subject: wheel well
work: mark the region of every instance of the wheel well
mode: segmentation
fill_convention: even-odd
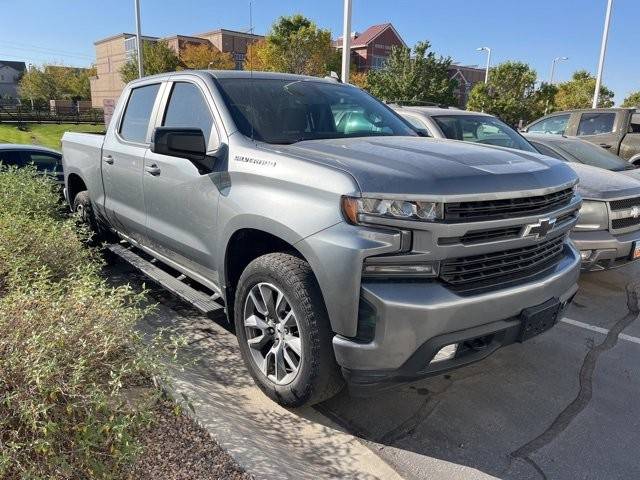
[[[76,195],[81,191],[88,190],[84,182],[77,174],[73,174],[69,174],[67,181],[67,193],[69,204],[72,205]]]
[[[631,159],[630,162],[634,165],[640,167],[640,156],[638,156],[636,157]]]
[[[303,258],[303,256],[296,250],[294,246],[278,237],[263,231],[254,229],[241,229],[233,234],[228,243],[225,259],[226,289],[226,297],[230,304],[232,303],[239,278],[246,267],[251,261],[258,257],[268,253],[281,252],[292,252]],[[233,306],[227,309],[229,315],[232,316]]]

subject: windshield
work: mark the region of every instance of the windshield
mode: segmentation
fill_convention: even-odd
[[[519,134],[513,129],[495,117],[480,115],[437,115],[432,117],[438,125],[445,137],[451,139],[518,149],[537,153],[535,149]]]
[[[380,136],[417,136],[416,132],[386,106],[360,89],[337,83],[301,80],[234,78],[225,78],[217,80],[227,106],[239,130],[246,136],[272,144],[289,144],[304,140],[335,138]]]
[[[578,162],[597,167],[613,171],[620,171],[634,168],[632,165],[600,147],[596,145],[587,142],[586,141],[569,141],[555,142],[556,147],[574,157]]]

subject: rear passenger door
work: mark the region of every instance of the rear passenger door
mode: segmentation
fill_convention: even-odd
[[[130,90],[123,113],[118,120],[114,130],[107,135],[104,142],[101,161],[105,194],[105,211],[110,223],[115,229],[139,242],[145,242],[146,216],[144,201],[142,175],[145,156],[149,150],[151,129],[158,108],[162,84],[157,82],[139,86]]]
[[[585,112],[580,114],[578,121],[576,135],[583,139],[600,146],[616,154],[618,153],[619,143],[621,138],[619,133],[616,128],[616,112]]]
[[[145,160],[143,182],[147,219],[147,234],[150,247],[168,259],[218,285],[218,268],[213,262],[216,241],[217,213],[221,176],[227,167],[220,161],[215,164],[216,172],[202,173],[187,159],[149,152]],[[178,75],[176,80],[167,86],[162,103],[162,110],[157,119],[157,126],[199,128],[207,140],[207,151],[215,150],[220,143],[220,135],[214,115],[215,105],[205,83],[199,78]]]

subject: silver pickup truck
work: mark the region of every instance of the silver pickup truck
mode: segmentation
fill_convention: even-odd
[[[364,393],[435,374],[479,360],[507,344],[523,341],[552,327],[576,292],[581,257],[567,237],[576,222],[581,199],[576,192],[577,176],[566,164],[534,153],[419,137],[408,122],[361,89],[332,80],[281,74],[239,72],[188,71],[143,78],[126,86],[105,136],[67,133],[62,140],[67,201],[117,253],[202,310],[214,310],[213,302],[223,305],[230,322],[234,323],[242,356],[253,378],[266,394],[286,407],[310,404],[333,396],[346,382],[354,392]]]

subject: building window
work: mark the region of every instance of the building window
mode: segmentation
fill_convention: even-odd
[[[383,68],[386,62],[386,57],[375,55],[373,55],[371,61],[371,68],[374,69],[379,69]]]

